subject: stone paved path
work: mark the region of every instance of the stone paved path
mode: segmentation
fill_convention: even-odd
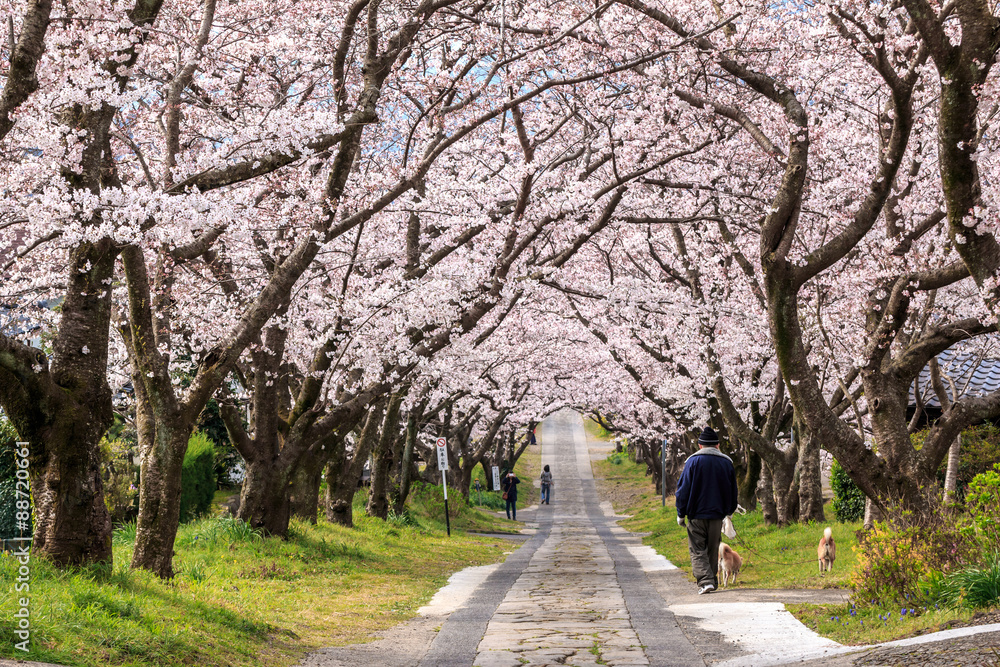
[[[556,480],[552,504],[539,507],[534,517],[539,531],[521,550],[527,560],[488,619],[479,618],[482,639],[472,648],[469,634],[457,637],[457,631],[472,633],[475,626],[473,616],[462,609],[447,620],[421,665],[474,665],[478,667],[517,667],[521,665],[626,666],[649,665],[705,665],[684,635],[660,595],[652,588],[640,564],[612,530],[610,519],[600,510],[579,414],[564,412],[543,422],[543,464],[551,465]],[[464,640],[465,646],[455,646],[455,640]]]

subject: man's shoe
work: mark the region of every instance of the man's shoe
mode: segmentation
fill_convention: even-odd
[[[715,586],[711,584],[706,584],[700,588],[698,594],[700,595],[704,594],[709,593],[715,590]]]

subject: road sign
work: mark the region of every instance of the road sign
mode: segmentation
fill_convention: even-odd
[[[497,466],[492,466],[493,489],[497,491],[500,487],[500,468]]]
[[[445,471],[449,470],[448,463],[448,456],[446,440],[445,438],[438,438],[436,441],[436,447],[438,459],[438,470]]]

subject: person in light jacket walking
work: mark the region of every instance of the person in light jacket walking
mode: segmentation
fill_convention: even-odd
[[[681,526],[686,526],[693,573],[699,586],[699,594],[705,594],[718,589],[718,556],[724,517],[734,514],[738,505],[738,491],[734,464],[731,459],[719,450],[719,437],[712,428],[706,427],[698,437],[699,450],[687,459],[676,489],[677,522]]]

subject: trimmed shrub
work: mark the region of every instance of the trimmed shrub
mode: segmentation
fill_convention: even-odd
[[[216,487],[215,460],[214,444],[207,436],[200,432],[195,432],[189,441],[182,468],[180,508],[180,521],[186,522],[205,514],[209,511]]]
[[[832,503],[832,508],[838,521],[843,522],[853,522],[861,520],[864,516],[866,498],[864,494],[839,463],[834,459],[831,469],[831,485],[834,495]]]

